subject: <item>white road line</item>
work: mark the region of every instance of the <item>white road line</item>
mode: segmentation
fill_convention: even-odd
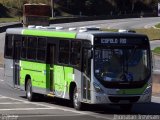
[[[153,98],[160,99],[160,97],[154,96],[151,97]]]
[[[9,99],[18,101],[26,103],[26,102],[34,105],[46,107],[51,108],[53,107],[50,106],[37,103],[35,103],[23,100],[13,98],[4,96],[5,97]]]
[[[0,99],[7,99],[7,97],[1,96],[0,95]]]
[[[15,108],[11,109],[0,109],[0,111],[23,111],[36,110],[46,110],[57,109],[55,108]]]
[[[20,118],[29,118],[42,117],[70,117],[77,116],[81,116],[81,114],[74,114],[70,115],[21,115],[17,117]]]
[[[5,103],[0,103],[0,105],[6,105],[13,104],[11,105],[16,104],[28,104],[28,102],[3,102]]]
[[[61,110],[71,112],[81,114],[86,114],[88,113],[74,110],[68,109],[57,107],[55,107],[51,106],[38,103],[29,102],[27,101],[14,98],[3,96],[4,97],[14,100],[22,102],[27,102],[34,105],[46,107],[47,108]],[[2,96],[1,94],[0,96]]]
[[[0,79],[1,83],[2,82],[5,80]]]
[[[105,117],[99,115],[92,112],[88,112],[84,111],[85,112],[73,110],[65,108],[62,108],[59,106],[56,107],[55,105],[55,107],[47,105],[36,103],[29,102],[27,101],[14,98],[4,96],[0,95],[2,97],[8,98],[14,100],[15,100],[26,103],[30,103],[31,104],[46,107],[44,108],[20,108],[6,109],[0,109],[0,111],[18,111],[23,110],[21,111],[25,110],[23,111],[36,110],[55,110],[53,109],[59,110],[63,110],[64,111],[76,113],[82,115],[86,115],[98,118],[108,119],[106,120],[112,119],[110,118],[105,116]]]
[[[0,70],[5,68],[1,67],[0,66]]]

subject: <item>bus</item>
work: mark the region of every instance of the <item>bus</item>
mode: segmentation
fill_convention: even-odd
[[[5,65],[4,74],[6,82],[12,87],[19,88],[26,91],[26,96],[29,101],[33,101],[37,94],[41,94],[54,97],[71,100],[75,109],[79,110],[83,108],[84,103],[93,104],[111,104],[116,105],[125,110],[131,110],[134,103],[147,103],[151,102],[152,84],[152,66],[150,46],[149,40],[147,36],[141,34],[125,32],[120,33],[118,32],[106,32],[95,29],[89,29],[73,30],[75,29],[65,30],[47,27],[35,27],[29,28],[10,28],[6,30],[4,62]]]

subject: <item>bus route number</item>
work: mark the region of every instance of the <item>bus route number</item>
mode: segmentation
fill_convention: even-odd
[[[126,44],[127,42],[128,41],[124,38],[120,38],[120,44]]]
[[[117,39],[101,39],[101,43],[106,44],[126,44],[127,42],[128,41],[124,38],[120,38],[119,40]]]

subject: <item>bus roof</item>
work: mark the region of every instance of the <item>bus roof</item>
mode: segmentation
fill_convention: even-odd
[[[6,31],[7,34],[12,34],[27,35],[34,36],[51,37],[68,38],[72,38],[85,39],[92,40],[93,35],[95,37],[112,37],[112,36],[116,37],[120,36],[119,37],[147,37],[146,35],[134,33],[124,32],[109,32],[97,30],[93,31],[90,31],[80,32],[76,30],[74,31],[64,30],[48,29],[44,29],[28,28],[8,28]]]

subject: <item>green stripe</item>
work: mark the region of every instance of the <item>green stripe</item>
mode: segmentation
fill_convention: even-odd
[[[139,94],[143,94],[143,93],[147,87],[148,85],[149,84],[145,84],[142,88],[128,89],[122,89],[116,93],[123,95],[121,94],[125,95],[123,94],[132,95]]]
[[[34,30],[24,29],[22,33],[24,35],[40,36],[47,37],[53,37],[68,38],[75,38],[76,37],[76,33],[74,32],[67,32],[53,31],[39,30]]]

